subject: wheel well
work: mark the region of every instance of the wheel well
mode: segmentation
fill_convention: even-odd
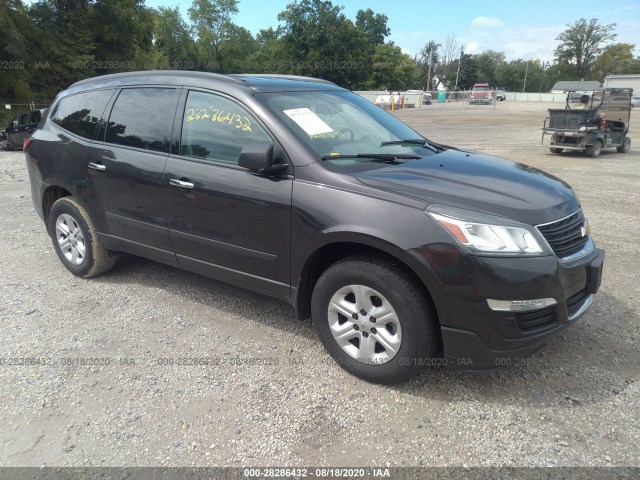
[[[43,195],[42,206],[43,215],[45,223],[48,227],[50,211],[53,205],[58,199],[68,196],[73,196],[70,192],[61,187],[56,186],[52,186],[47,189]]]
[[[345,243],[334,243],[324,246],[315,252],[307,261],[303,270],[297,293],[296,306],[297,315],[299,319],[308,319],[311,315],[311,297],[315,284],[324,271],[339,260],[355,254],[364,254],[373,255],[385,258],[400,266],[405,272],[423,292],[433,307],[433,301],[429,292],[423,282],[408,265],[385,251],[363,244],[343,242]],[[437,315],[434,307],[434,315]]]

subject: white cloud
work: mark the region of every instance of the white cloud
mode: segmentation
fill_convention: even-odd
[[[469,53],[479,53],[486,50],[492,50],[505,53],[507,60],[522,59],[539,59],[545,61],[552,61],[554,49],[557,45],[556,37],[565,27],[561,25],[540,27],[529,27],[501,28],[488,32],[480,30],[473,30],[466,32],[460,36],[461,41],[468,46],[474,45],[475,51],[469,50]]]
[[[472,54],[479,53],[479,45],[478,43],[474,41],[469,41],[471,42],[467,42],[464,49],[467,54]]]
[[[495,27],[502,26],[503,22],[499,18],[495,17],[490,17],[480,16],[472,20],[471,25],[481,27]]]

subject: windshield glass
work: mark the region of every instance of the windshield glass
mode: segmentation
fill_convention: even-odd
[[[423,146],[423,137],[400,121],[377,106],[353,93],[341,91],[304,91],[302,92],[288,92],[266,93],[261,96],[270,110],[274,112],[318,157],[329,163],[343,166],[359,163],[371,163],[394,160],[394,156],[404,157],[402,161],[434,154],[433,148]],[[377,158],[367,158],[366,154],[377,154]],[[411,140],[414,142],[394,143],[404,140]]]

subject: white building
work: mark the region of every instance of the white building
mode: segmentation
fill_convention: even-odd
[[[614,75],[608,75],[604,80],[604,88],[633,88],[635,94],[640,94],[640,73],[636,74]]]

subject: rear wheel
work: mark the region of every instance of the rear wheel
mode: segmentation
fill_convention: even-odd
[[[415,375],[422,365],[431,364],[428,360],[438,353],[440,342],[439,330],[434,311],[423,292],[403,269],[390,261],[376,257],[356,255],[340,261],[327,269],[317,281],[312,297],[312,318],[315,329],[326,349],[338,364],[351,373],[370,382],[392,384],[404,381]]]
[[[596,157],[600,155],[602,150],[602,142],[598,139],[594,144],[587,147],[585,151],[585,154],[590,157]]]
[[[625,137],[625,138],[622,145],[617,147],[617,151],[620,153],[625,153],[629,151],[631,143],[631,141],[629,137]]]
[[[550,152],[555,154],[559,154],[563,152],[563,148],[555,147],[550,147]]]
[[[115,258],[103,245],[97,234],[94,224],[85,208],[74,197],[64,197],[59,199],[53,204],[49,217],[49,230],[55,250],[65,267],[74,274],[81,277],[88,278],[101,274],[112,268],[115,263]]]

